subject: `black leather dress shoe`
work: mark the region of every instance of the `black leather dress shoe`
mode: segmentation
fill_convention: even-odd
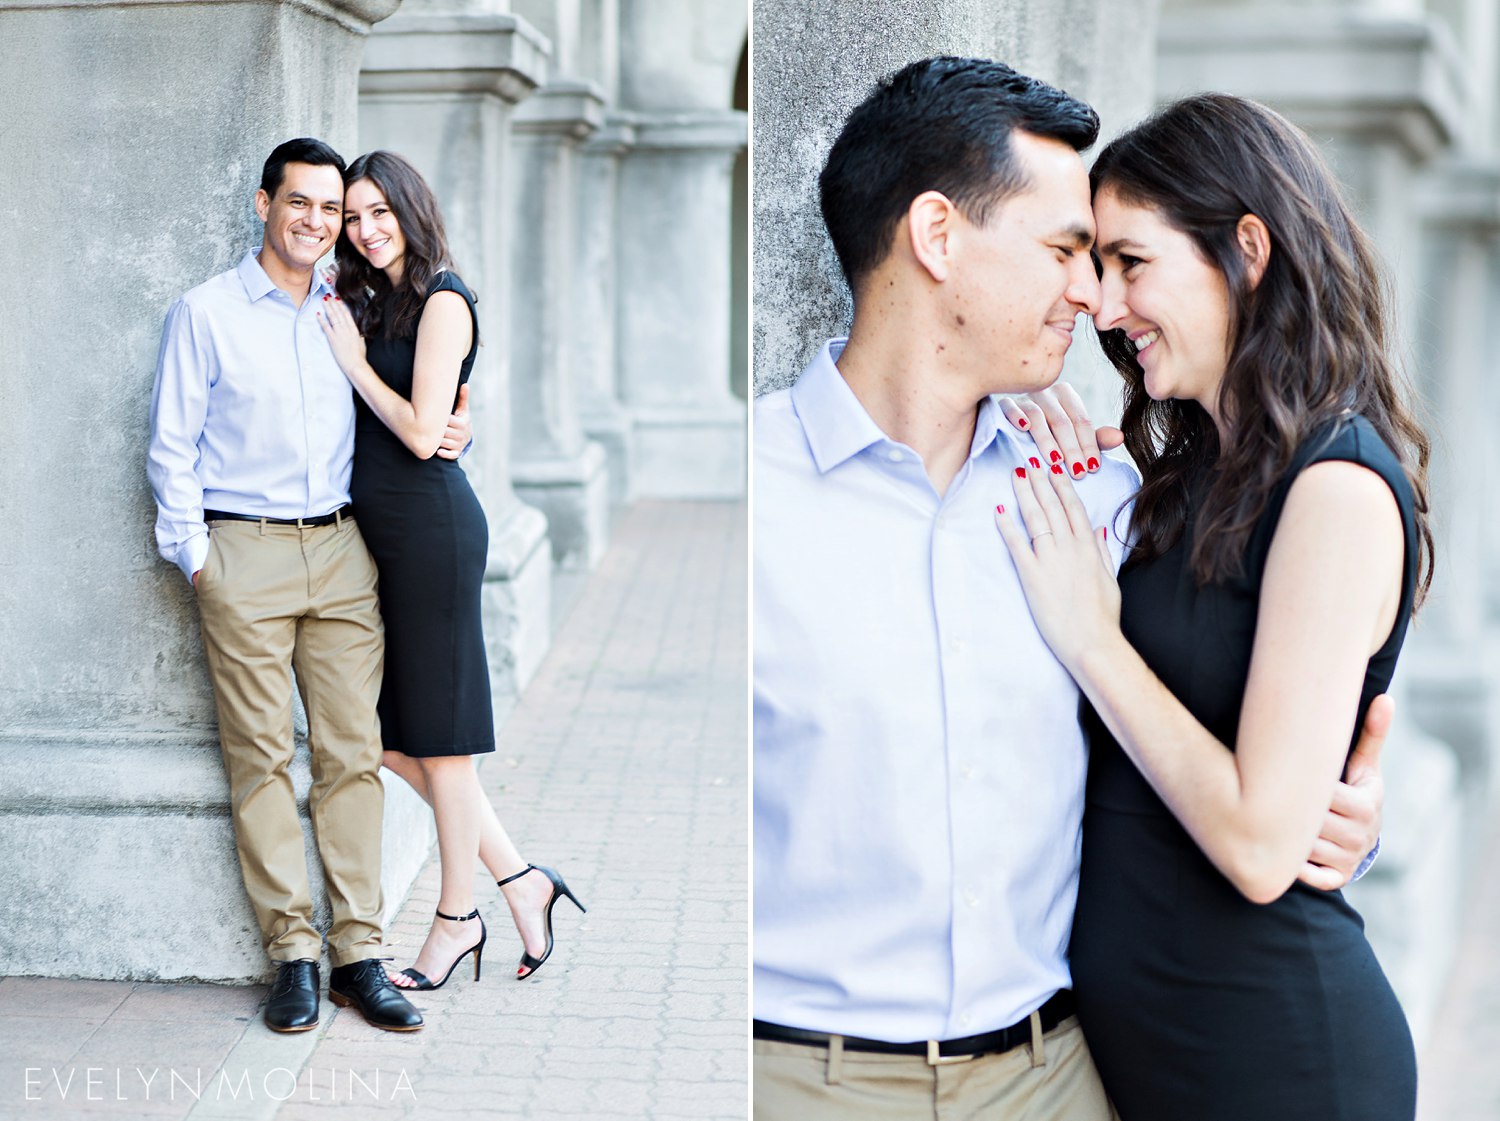
[[[380,961],[376,959],[367,959],[349,965],[334,967],[330,979],[330,998],[336,1005],[357,1007],[369,1024],[378,1028],[394,1031],[416,1031],[424,1025],[423,1017],[406,999],[391,981]]]
[[[319,1011],[319,968],[316,962],[306,959],[280,963],[278,975],[272,986],[263,1017],[268,1028],[279,1032],[298,1032],[312,1029],[318,1025]]]

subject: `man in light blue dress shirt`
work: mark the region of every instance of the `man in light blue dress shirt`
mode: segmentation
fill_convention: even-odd
[[[317,1026],[321,936],[312,924],[312,902],[296,798],[290,776],[292,668],[308,715],[314,781],[308,799],[332,911],[330,997],[355,1006],[377,1027],[408,1032],[422,1027],[422,1017],[391,984],[380,962],[383,916],[380,865],[383,805],[380,734],[376,712],[384,652],[374,566],[348,506],[355,429],[352,389],[334,358],[315,312],[335,293],[314,266],[332,248],[343,220],[343,160],[324,143],[302,138],[280,145],[266,162],[255,204],[264,227],[263,244],[228,271],[189,291],[172,305],[165,320],[154,389],[148,471],[158,509],[156,533],[161,555],[179,567],[197,593],[204,647],[213,684],[241,870],[268,956],[279,968],[263,1016],[273,1030],[298,1033]]]
[[[1095,525],[1106,526],[1117,565],[1137,476],[1128,465],[1100,457],[1047,455],[1005,419],[997,395],[1042,390],[1057,379],[1079,315],[1097,311],[1100,292],[1090,253],[1095,229],[1081,151],[1095,141],[1099,118],[1083,102],[994,62],[930,58],[887,78],[849,117],[820,178],[824,218],[855,300],[850,337],[826,343],[792,388],[759,398],[754,419],[755,1103],[756,1118],[1014,1118],[1104,1120],[1112,1115],[1073,1014],[1066,954],[1076,894],[1087,755],[1076,687],[1039,636],[993,519],[997,506],[1011,506],[1019,472],[1068,470]]]

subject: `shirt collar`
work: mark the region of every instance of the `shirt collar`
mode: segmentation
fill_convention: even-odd
[[[839,372],[835,364],[847,341],[844,337],[826,342],[791,389],[791,400],[808,440],[818,470],[824,474],[867,448],[888,438],[869,416]]]
[[[980,403],[970,455],[971,460],[984,452],[993,443],[1006,441],[1015,434],[1005,417],[996,397],[988,396]]]
[[[826,473],[874,444],[892,442],[867,413],[834,364],[847,344],[847,338],[837,338],[825,343],[790,390],[792,402],[808,440],[813,457],[820,473]],[[987,397],[980,403],[969,458],[974,459],[992,444],[1009,438],[1009,426],[995,397]]]
[[[256,302],[269,293],[278,290],[258,261],[258,249],[253,249],[248,251],[237,267],[236,271],[250,301]],[[320,297],[325,293],[331,295],[335,293],[328,279],[322,271],[315,267],[309,295]]]

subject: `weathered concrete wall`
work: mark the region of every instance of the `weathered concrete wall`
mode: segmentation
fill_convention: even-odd
[[[355,144],[355,78],[365,35],[399,0],[262,0],[239,3],[119,3],[86,7],[42,0],[0,10],[0,118],[8,154],[0,164],[0,206],[10,246],[0,279],[0,774],[0,963],[0,972],[107,977],[250,978],[266,969],[233,854],[224,783],[191,591],[179,572],[157,558],[152,532],[155,510],[144,473],[150,392],[163,314],[175,296],[230,266],[261,238],[252,202],[265,154],[287,137],[316,134],[348,154]],[[425,848],[424,826],[408,800],[390,799],[393,833]],[[393,853],[386,890],[397,901],[417,868]]]

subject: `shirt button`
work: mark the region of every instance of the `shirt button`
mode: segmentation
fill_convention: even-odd
[[[965,779],[971,779],[974,775],[975,769],[971,763],[963,763],[960,767],[960,774]]]
[[[886,458],[891,462],[900,462],[903,458],[903,454],[899,449],[891,448],[886,451]]]
[[[970,888],[965,894],[965,902],[971,907],[977,907],[979,903],[979,897],[977,892]]]
[[[964,654],[967,650],[967,645],[965,641],[957,638],[952,638],[949,643],[950,651],[955,654]]]
[[[972,1024],[972,1015],[965,1013],[960,1017],[960,1021],[963,1026],[967,1027]]]

